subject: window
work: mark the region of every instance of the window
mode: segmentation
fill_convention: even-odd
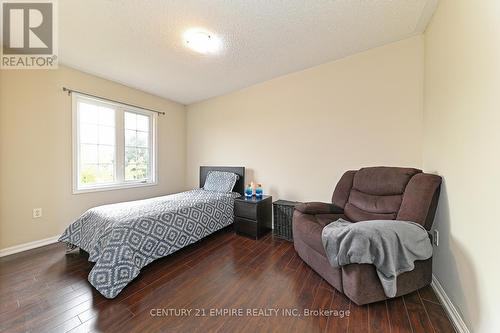
[[[156,113],[116,103],[110,102],[73,93],[73,113],[74,189],[74,193],[150,185],[156,184],[155,162],[156,154]]]

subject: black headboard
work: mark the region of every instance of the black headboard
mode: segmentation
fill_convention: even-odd
[[[244,195],[245,181],[245,167],[235,167],[213,166],[200,166],[199,180],[199,184],[200,188],[203,187],[207,176],[210,171],[216,171],[231,172],[237,174],[239,177],[234,187],[233,192],[239,193],[243,196]]]

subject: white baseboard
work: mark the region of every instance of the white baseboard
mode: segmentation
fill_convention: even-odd
[[[442,304],[450,320],[454,326],[456,331],[459,333],[470,333],[469,329],[466,325],[458,311],[447,295],[444,289],[438,279],[433,275],[432,278],[431,286]]]
[[[18,245],[2,249],[0,249],[0,257],[2,257],[29,250],[47,245],[51,244],[56,243],[58,239],[61,236],[57,235],[59,236],[55,236],[48,238],[31,242]]]

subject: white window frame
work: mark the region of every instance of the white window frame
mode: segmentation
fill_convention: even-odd
[[[73,194],[114,190],[158,185],[157,164],[158,148],[157,131],[158,113],[126,105],[116,102],[111,102],[101,99],[72,92],[72,123],[73,185]],[[79,181],[80,169],[80,143],[78,111],[78,100],[89,101],[96,104],[100,104],[115,109],[115,157],[114,170],[115,182],[111,183],[81,186]],[[150,133],[149,137],[150,153],[150,176],[149,180],[126,181],[124,173],[125,167],[125,136],[124,113],[128,111],[134,113],[146,115],[150,117]]]

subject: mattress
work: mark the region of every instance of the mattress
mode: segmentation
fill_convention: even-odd
[[[88,280],[105,298],[114,298],[139,274],[141,269],[156,259],[166,256],[205,237],[210,234],[233,223],[234,217],[233,210],[235,197],[240,196],[236,193],[222,193],[196,189],[190,191],[148,199],[100,206],[88,210],[66,229],[59,240],[73,247],[78,247],[89,253],[89,261],[96,262],[89,274]]]

